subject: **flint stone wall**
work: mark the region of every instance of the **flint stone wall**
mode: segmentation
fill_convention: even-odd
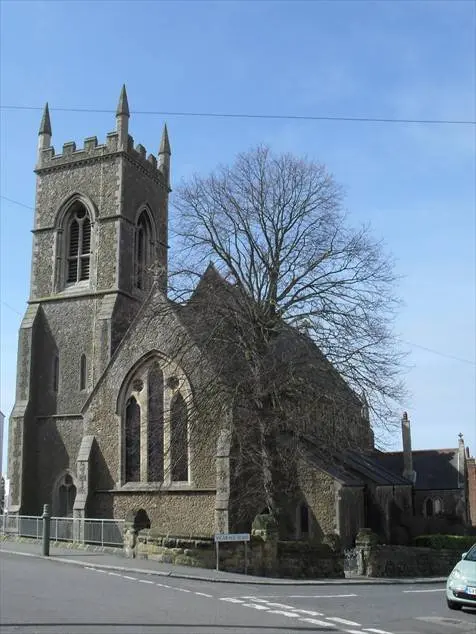
[[[448,576],[455,565],[461,558],[461,553],[453,550],[437,550],[429,548],[383,545],[374,545],[369,548],[361,548],[361,569],[359,573],[368,577],[387,577],[391,578],[406,577],[412,578],[440,576]]]
[[[247,545],[247,571],[249,575],[270,576],[284,578],[330,578],[343,577],[343,557],[339,554],[333,553],[329,547],[322,545],[314,545],[303,542],[282,542],[253,535]],[[164,563],[206,568],[216,568],[216,553],[214,539],[198,537],[183,538],[158,535],[154,530],[143,530],[138,533],[133,555],[138,558],[154,560]],[[245,548],[242,542],[220,543],[219,552],[219,570],[238,573],[245,573]]]

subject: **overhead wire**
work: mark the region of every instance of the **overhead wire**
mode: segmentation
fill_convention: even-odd
[[[476,120],[464,119],[430,119],[387,117],[353,116],[327,115],[306,115],[284,114],[258,113],[208,112],[186,111],[166,111],[134,110],[129,114],[171,117],[171,116],[184,117],[251,119],[284,120],[309,121],[325,121],[369,123],[412,124],[451,125],[476,125]],[[115,110],[89,107],[69,107],[60,106],[56,107],[50,107],[50,111],[107,114],[114,114]],[[0,110],[44,110],[39,106],[26,106],[14,104],[0,105]]]

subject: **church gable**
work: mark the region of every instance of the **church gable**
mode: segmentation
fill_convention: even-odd
[[[220,417],[220,408],[225,402],[223,393],[204,356],[191,341],[187,332],[176,316],[173,307],[155,285],[84,407],[85,433],[95,435],[103,463],[108,466],[99,475],[98,488],[137,490],[177,489],[215,486],[214,458]],[[200,416],[200,400],[206,396],[210,399],[216,398],[218,408],[207,403],[207,417]],[[212,412],[218,413],[215,421]]]

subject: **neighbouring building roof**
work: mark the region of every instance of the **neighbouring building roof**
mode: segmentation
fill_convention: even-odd
[[[416,473],[415,489],[423,490],[438,490],[458,489],[459,478],[458,465],[458,449],[432,449],[430,450],[422,450],[412,451],[413,469]],[[376,455],[376,460],[387,469],[397,474],[402,474],[403,470],[403,452],[378,452]]]

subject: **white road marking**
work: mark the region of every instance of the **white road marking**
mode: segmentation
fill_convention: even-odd
[[[236,603],[241,604],[245,602],[241,599],[233,598],[220,598],[220,600],[229,602],[234,603]]]
[[[195,592],[196,595],[203,596],[209,598],[213,598],[213,596],[209,594],[200,592]]]
[[[313,624],[313,625],[317,625],[323,627],[334,627],[333,625],[327,622],[311,618],[300,618],[300,621]],[[359,634],[361,634],[360,631]]]
[[[346,598],[359,596],[356,594],[339,594],[337,595],[289,595],[287,598],[312,599],[319,598],[317,599],[338,598]]]
[[[283,615],[290,618],[299,618],[300,615],[295,612],[291,612],[283,610],[271,610],[267,613],[270,614],[276,614]]]
[[[340,624],[353,626],[357,626],[361,627],[361,624],[353,621],[348,620],[338,617],[326,617],[327,620],[335,622]]]
[[[245,599],[249,599],[255,602],[260,603],[270,603],[265,599],[258,598],[252,597],[242,597]]]
[[[369,632],[373,634],[391,634],[390,632],[379,629],[372,628],[368,628],[363,630],[365,632]]]
[[[155,585],[160,587],[169,588],[170,588],[170,586],[165,584],[160,583],[156,583]]]
[[[140,584],[141,583],[150,584],[154,584],[154,582],[149,580],[145,580],[139,579]]]
[[[350,630],[343,630],[347,633],[345,634],[362,634],[362,631],[360,630],[348,629]]]
[[[248,599],[248,601],[253,601],[253,603],[263,603],[270,604],[268,603],[270,602],[265,599],[257,599],[254,597],[243,597],[243,599]]]
[[[281,608],[289,610],[289,609],[294,610],[294,606],[286,605],[286,604],[267,602],[268,601],[264,602],[269,606],[274,607]]]
[[[269,607],[268,607],[264,605],[253,603],[243,603],[242,606],[244,607],[248,607],[259,610],[269,610]]]
[[[122,578],[130,580],[132,580],[136,581],[137,579],[137,578],[125,575],[123,575]]]
[[[95,571],[98,570],[92,567],[89,567],[85,566],[84,569],[91,571]]]
[[[300,613],[298,614],[302,614],[312,616],[323,616],[323,614],[319,612],[309,610],[301,609],[294,609],[294,611]]]
[[[403,593],[424,593],[441,592],[445,592],[446,590],[446,588],[440,588],[436,589],[432,589],[414,590],[404,590]]]
[[[118,573],[112,572],[108,572],[108,575],[113,576],[120,577],[123,576]]]
[[[191,590],[177,587],[173,588],[178,591],[189,593],[191,592]]]

